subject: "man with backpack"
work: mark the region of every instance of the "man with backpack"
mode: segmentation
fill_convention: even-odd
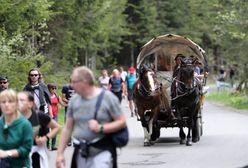
[[[120,104],[117,98],[112,93],[107,90],[101,89],[95,86],[95,78],[91,70],[84,66],[74,68],[71,78],[71,84],[75,91],[75,93],[71,99],[68,106],[67,118],[61,137],[57,155],[56,166],[58,168],[62,167],[65,163],[64,150],[65,152],[66,145],[73,132],[74,140],[74,150],[71,167],[101,167],[108,168],[117,167],[117,161],[116,148],[106,135],[118,131],[126,126],[126,122],[124,114],[122,113]],[[101,105],[99,102],[101,99]]]
[[[28,73],[28,84],[24,86],[26,87],[22,90],[31,92],[34,97],[35,104],[37,108],[38,109],[44,113],[48,115],[52,118],[52,112],[51,103],[50,94],[46,85],[43,83],[42,78],[41,72],[38,69],[34,68],[32,69],[30,69]]]

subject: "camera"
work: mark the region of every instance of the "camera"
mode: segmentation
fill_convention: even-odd
[[[90,144],[86,143],[81,142],[80,145],[80,152],[81,156],[85,158],[89,156],[89,145]]]

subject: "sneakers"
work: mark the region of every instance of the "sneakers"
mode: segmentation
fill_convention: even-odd
[[[134,117],[134,113],[132,111],[131,113],[131,117]]]

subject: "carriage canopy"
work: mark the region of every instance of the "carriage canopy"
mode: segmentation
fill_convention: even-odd
[[[207,64],[204,53],[206,52],[199,46],[188,38],[177,35],[171,34],[166,34],[152,39],[143,46],[141,51],[138,56],[137,61],[137,69],[138,67],[139,69],[142,64],[151,64],[155,65],[156,70],[161,71],[172,71],[174,66],[174,60],[177,55],[178,54],[182,54],[186,57],[192,57],[197,58],[200,63],[204,66],[208,65]]]

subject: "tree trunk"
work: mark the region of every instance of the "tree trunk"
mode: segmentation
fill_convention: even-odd
[[[131,46],[131,52],[130,50],[131,54],[130,52],[131,58],[131,66],[134,66],[134,49],[132,44]]]

